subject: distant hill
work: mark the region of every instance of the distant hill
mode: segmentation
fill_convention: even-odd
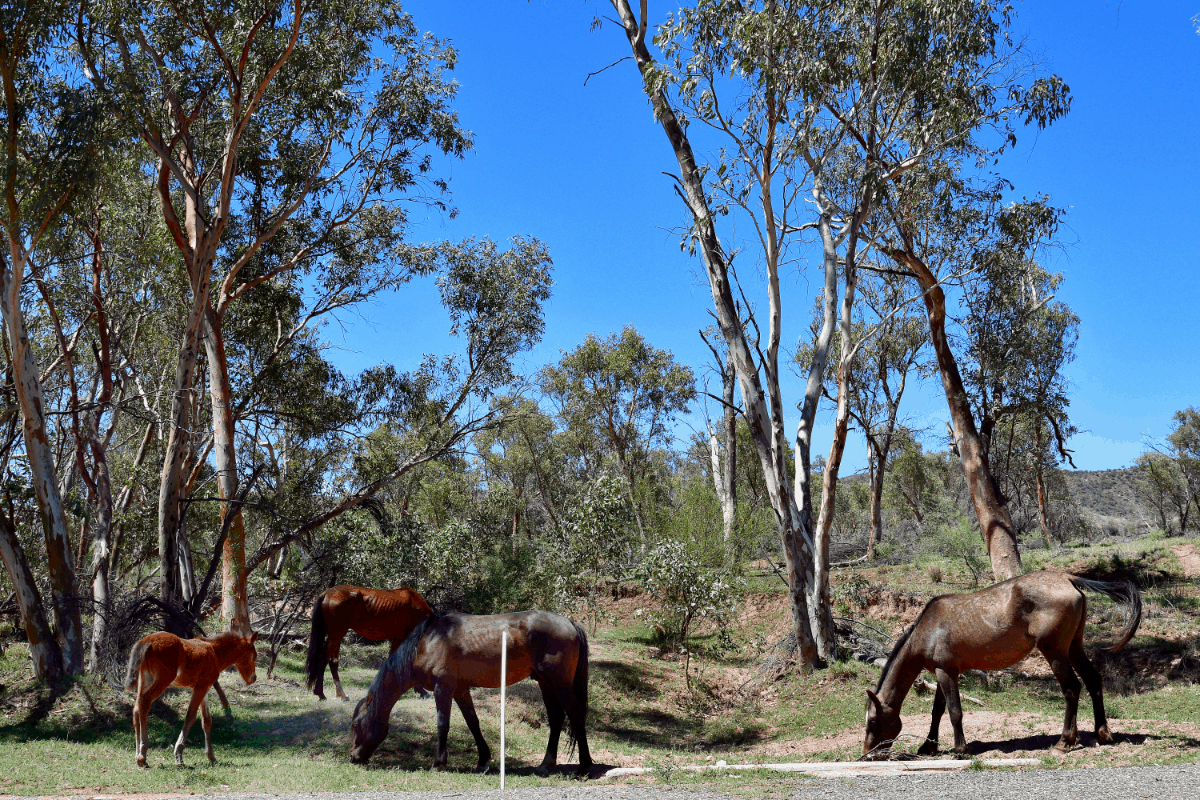
[[[1074,500],[1080,506],[1089,522],[1098,529],[1115,528],[1122,532],[1128,528],[1152,522],[1149,510],[1138,497],[1134,482],[1138,481],[1136,468],[1094,471],[1062,470],[1061,473]]]

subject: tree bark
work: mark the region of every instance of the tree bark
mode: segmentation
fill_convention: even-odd
[[[33,354],[21,305],[21,285],[26,265],[21,246],[9,236],[9,264],[0,263],[0,304],[11,348],[13,379],[22,418],[22,427],[32,486],[37,502],[47,549],[53,613],[65,674],[81,674],[84,668],[83,633],[73,558],[64,509],[59,491],[54,455],[45,421],[45,407],[38,369]]]
[[[64,671],[62,650],[54,636],[46,617],[43,602],[30,566],[15,529],[7,517],[0,513],[0,552],[15,593],[33,664],[35,677],[52,682],[61,678]]]
[[[227,516],[232,515],[222,553],[222,615],[230,629],[248,636],[251,631],[246,585],[245,533],[240,505],[232,503],[238,492],[238,475],[235,445],[235,424],[227,362],[219,317],[209,308],[205,321],[203,338],[208,366],[213,425],[213,455],[217,473],[218,491],[223,502],[221,516],[223,525]]]
[[[1022,570],[1015,532],[1008,510],[1001,497],[991,472],[986,451],[978,433],[958,367],[945,330],[945,294],[932,272],[911,249],[888,248],[885,252],[900,265],[911,270],[923,292],[931,340],[951,418],[953,435],[996,580],[1000,581],[1019,576]]]
[[[785,559],[799,667],[808,670],[821,663],[809,620],[808,599],[812,578],[813,550],[811,521],[806,525],[788,481],[786,441],[781,434],[782,419],[772,420],[758,368],[737,313],[728,271],[728,262],[718,239],[690,141],[664,93],[650,82],[654,64],[645,44],[648,25],[643,2],[640,23],[626,0],[611,0],[623,26],[657,120],[664,130],[680,167],[682,194],[693,218],[694,230],[709,281],[718,323],[739,381],[747,424],[764,472],[764,479],[781,539]],[[768,365],[768,380],[777,380],[778,374]],[[777,405],[777,393],[773,393],[771,405]]]

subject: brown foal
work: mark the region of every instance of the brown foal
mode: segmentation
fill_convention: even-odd
[[[1081,677],[1091,697],[1098,743],[1112,742],[1104,708],[1101,676],[1084,653],[1083,642],[1087,605],[1083,589],[1101,593],[1130,606],[1128,621],[1112,650],[1118,650],[1132,638],[1141,621],[1141,595],[1132,583],[1106,583],[1053,572],[1040,571],[1011,579],[974,593],[935,596],[894,647],[874,692],[867,690],[866,733],[863,752],[865,758],[884,758],[901,730],[900,708],[915,679],[926,669],[936,675],[938,687],[934,701],[930,733],[917,752],[931,756],[938,751],[938,732],[941,715],[948,709],[954,733],[954,752],[966,753],[957,676],[967,670],[999,670],[1015,665],[1035,647],[1045,656],[1064,693],[1066,705],[1063,733],[1053,749],[1066,752],[1076,743],[1078,734],[1076,721]]]
[[[193,691],[181,732],[174,749],[177,764],[182,764],[184,747],[198,708],[201,712],[206,754],[210,762],[215,762],[211,739],[211,718],[205,696],[223,670],[234,663],[247,686],[255,682],[257,632],[248,637],[230,631],[206,638],[184,639],[168,632],[158,632],[142,638],[131,650],[126,679],[127,690],[137,692],[132,714],[135,733],[135,752],[137,765],[145,768],[148,748],[147,718],[150,705],[170,686],[191,687]]]

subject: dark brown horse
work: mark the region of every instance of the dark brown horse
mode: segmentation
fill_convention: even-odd
[[[470,693],[470,687],[500,687],[501,633],[508,629],[507,685],[532,676],[540,685],[551,730],[545,756],[536,773],[545,777],[555,765],[564,716],[569,720],[571,737],[579,744],[578,775],[587,775],[593,765],[584,730],[588,704],[588,642],[584,630],[574,621],[551,612],[534,611],[482,616],[453,613],[439,614],[422,623],[381,668],[364,698],[356,707],[351,727],[352,737],[351,761],[364,765],[387,734],[389,713],[402,694],[414,686],[434,690],[438,719],[438,744],[433,769],[445,769],[451,698],[457,703],[478,748],[477,772],[487,771],[491,751],[483,738]]]
[[[335,683],[336,697],[349,700],[340,683],[338,668],[340,646],[348,630],[353,630],[370,640],[390,640],[393,653],[421,621],[432,615],[433,610],[420,594],[411,589],[402,587],[392,590],[386,590],[342,585],[332,587],[317,597],[313,605],[310,637],[306,668],[308,688],[324,701],[323,680],[326,662]]]
[[[954,752],[965,753],[968,747],[963,733],[958,677],[965,670],[999,670],[1015,665],[1035,647],[1045,656],[1066,697],[1064,730],[1054,749],[1065,752],[1076,743],[1080,675],[1091,697],[1098,743],[1112,742],[1104,708],[1101,677],[1084,652],[1083,641],[1087,604],[1083,589],[1101,593],[1130,606],[1128,621],[1112,651],[1120,649],[1133,637],[1140,623],[1142,611],[1141,595],[1132,583],[1105,583],[1054,572],[1039,571],[1011,579],[974,593],[944,595],[931,599],[916,621],[897,641],[874,692],[867,690],[866,734],[863,751],[865,757],[884,757],[901,730],[900,707],[915,679],[926,669],[936,674],[938,689],[934,700],[931,731],[917,752],[928,755],[937,753],[940,717],[948,707],[955,736]]]
[[[185,742],[196,715],[197,708],[201,709],[206,752],[209,762],[215,762],[211,739],[211,718],[205,696],[222,670],[235,663],[246,685],[255,683],[256,649],[257,632],[246,638],[231,630],[208,638],[184,639],[168,632],[157,632],[143,638],[131,649],[126,678],[126,689],[137,693],[132,713],[135,732],[135,752],[137,765],[145,768],[148,748],[147,716],[150,705],[170,686],[191,687],[193,691],[183,726],[174,749],[177,764],[182,764]]]

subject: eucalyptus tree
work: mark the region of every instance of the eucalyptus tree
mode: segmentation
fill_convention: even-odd
[[[246,626],[244,532],[238,507],[228,504],[237,491],[236,422],[223,327],[232,305],[260,286],[275,281],[302,281],[328,290],[340,282],[353,287],[394,285],[423,270],[396,250],[406,226],[405,199],[431,200],[446,184],[427,177],[433,150],[459,156],[471,143],[448,106],[455,89],[445,74],[456,58],[451,48],[419,32],[395,2],[383,0],[352,6],[264,0],[251,4],[214,8],[202,2],[95,4],[79,17],[77,37],[88,75],[114,112],[155,155],[163,218],[183,259],[192,299],[180,337],[166,453],[160,482],[159,533],[163,599],[175,604],[180,592],[173,568],[185,486],[184,463],[190,437],[191,389],[201,347],[205,350],[212,403],[213,455],[225,514],[235,515],[225,548],[223,574],[224,613],[236,626]]]
[[[1064,461],[1073,464],[1066,442],[1077,430],[1068,417],[1069,400],[1063,368],[1073,360],[1079,320],[1068,306],[1053,297],[1062,280],[1028,255],[1039,239],[1052,237],[1059,213],[1039,202],[1011,206],[999,221],[1015,228],[1007,236],[1007,246],[993,253],[981,271],[963,285],[965,357],[965,380],[979,423],[979,432],[995,474],[1004,477],[999,488],[1003,499],[1008,500],[1007,484],[1019,484],[1024,476],[1032,476],[1042,530],[1049,545],[1051,541],[1046,474]],[[1017,432],[1027,434],[1022,469],[1010,469]],[[1004,426],[1008,437],[997,436],[998,426]]]
[[[565,426],[603,444],[615,460],[624,480],[626,493],[635,519],[643,549],[647,541],[645,516],[638,490],[646,478],[650,452],[656,446],[669,444],[671,437],[670,423],[681,413],[685,413],[695,396],[694,377],[690,368],[675,361],[673,355],[650,344],[631,326],[621,332],[601,339],[590,333],[580,346],[564,354],[557,365],[548,365],[541,370],[539,380],[543,392],[555,406]]]
[[[4,194],[0,219],[5,244],[0,255],[0,307],[10,350],[9,359],[22,426],[28,477],[37,504],[48,557],[50,585],[57,642],[39,635],[33,658],[42,676],[55,678],[60,671],[76,675],[84,668],[82,623],[77,596],[76,571],[71,549],[38,361],[26,321],[23,294],[27,275],[36,275],[38,251],[46,235],[89,178],[99,117],[94,99],[61,64],[68,33],[63,21],[71,18],[74,7],[66,2],[12,2],[0,9],[0,79],[5,99],[1,107],[4,142],[0,152],[0,193]],[[31,623],[26,602],[33,597],[24,586],[18,594],[27,626]],[[28,570],[9,570],[15,583],[28,575]],[[13,547],[4,547],[5,558],[20,556]]]
[[[719,440],[711,422],[706,419],[709,438],[709,451],[713,483],[722,511],[722,532],[725,545],[726,565],[733,566],[735,547],[734,530],[736,519],[738,499],[737,486],[737,422],[739,409],[735,404],[736,374],[729,362],[723,343],[715,343],[709,339],[709,331],[702,330],[700,334],[713,355],[713,365],[722,385],[720,428],[723,441]]]
[[[1028,265],[1031,253],[1055,227],[1058,212],[1040,201],[1003,204],[1003,192],[1009,188],[1004,180],[981,186],[961,179],[961,165],[948,161],[931,169],[912,172],[886,204],[890,221],[889,242],[883,249],[920,288],[926,308],[931,341],[951,417],[952,433],[996,579],[1003,579],[1020,574],[1021,565],[1014,526],[1003,495],[991,469],[987,438],[981,435],[947,327],[945,283],[963,281],[994,270],[1003,273],[1015,264]],[[1065,111],[1065,96],[1047,91],[1049,96],[1029,98],[1027,117],[1047,123]],[[1056,392],[1056,385],[1046,384],[1046,392]]]
[[[1200,409],[1190,407],[1174,413],[1175,427],[1162,443],[1151,443],[1145,452],[1138,457],[1136,464],[1140,472],[1139,492],[1155,511],[1163,530],[1168,530],[1168,512],[1173,511],[1179,523],[1180,532],[1187,530],[1193,508],[1200,516]]]
[[[294,541],[303,541],[321,526],[366,503],[384,489],[424,465],[448,457],[462,457],[473,437],[501,421],[504,405],[494,398],[515,382],[514,359],[538,343],[544,330],[543,307],[552,285],[548,250],[537,240],[514,238],[506,251],[489,240],[409,246],[405,258],[435,272],[442,304],[448,315],[451,335],[462,343],[459,352],[424,355],[417,367],[405,372],[387,364],[368,370],[343,386],[338,395],[349,395],[355,405],[353,420],[328,420],[329,435],[336,444],[324,447],[307,470],[317,485],[328,484],[328,475],[339,476],[331,489],[320,492],[307,516],[285,520],[286,525],[264,537],[246,562],[249,573]],[[361,458],[370,444],[369,432],[384,432],[391,443],[369,459]]]
[[[1000,127],[1005,135],[1015,128],[1004,123],[1014,109],[1047,107],[1062,94],[1058,79],[1033,80],[1008,36],[1012,11],[969,0],[952,3],[907,2],[801,3],[781,2],[729,3],[704,0],[669,17],[656,39],[666,58],[660,63],[649,53],[647,2],[635,13],[628,0],[612,0],[657,119],[668,137],[680,167],[678,190],[692,218],[688,238],[704,259],[720,327],[741,384],[746,414],[768,482],[785,552],[802,664],[808,666],[831,651],[826,544],[814,529],[809,487],[811,430],[835,322],[839,319],[843,346],[838,375],[846,374],[855,352],[851,329],[859,250],[876,239],[869,221],[891,186],[916,167],[962,149],[980,129]],[[787,238],[807,228],[818,232],[824,269],[823,322],[812,359],[796,442],[795,488],[784,486],[786,450],[778,385],[778,350],[782,312],[779,271],[789,258]],[[766,335],[740,325],[733,298],[737,281],[724,245],[717,236],[714,215],[731,209],[752,219],[767,283]],[[848,406],[839,401],[834,440],[824,477],[821,506],[833,514],[838,471],[849,419]],[[724,143],[711,164],[698,163],[687,124],[702,121]],[[846,289],[838,311],[838,266]],[[800,213],[805,196],[816,206],[811,215]]]
[[[846,390],[848,415],[861,430],[867,445],[869,489],[869,515],[868,558],[873,557],[875,544],[881,540],[883,530],[882,500],[886,474],[897,431],[899,408],[911,375],[926,370],[921,360],[926,348],[927,338],[923,322],[915,313],[903,279],[878,271],[878,265],[864,263],[869,278],[859,286],[860,298],[851,335],[858,350],[841,387]],[[839,382],[827,379],[823,390],[826,397],[837,403]],[[835,342],[831,352],[841,364],[841,342]],[[802,346],[798,351],[798,361],[803,362],[806,348]]]
[[[539,516],[557,530],[562,528],[564,511],[564,504],[574,489],[559,441],[555,437],[555,421],[528,398],[506,396],[497,399],[504,409],[500,424],[475,435],[474,444],[489,492],[508,492],[511,498],[512,535],[514,548],[523,523],[532,528],[527,519],[530,515]]]
[[[119,556],[118,526],[134,500],[136,476],[145,460],[154,461],[155,405],[145,385],[161,364],[154,340],[162,338],[174,310],[169,299],[173,294],[171,250],[161,219],[155,212],[156,191],[135,151],[122,143],[111,141],[97,160],[94,177],[46,239],[47,265],[36,277],[44,325],[59,344],[60,405],[73,451],[63,462],[60,484],[65,493],[77,486],[88,511],[79,519],[82,530],[76,555],[81,564],[91,550],[92,619],[91,669],[99,669],[98,650],[106,640],[111,578]]]

